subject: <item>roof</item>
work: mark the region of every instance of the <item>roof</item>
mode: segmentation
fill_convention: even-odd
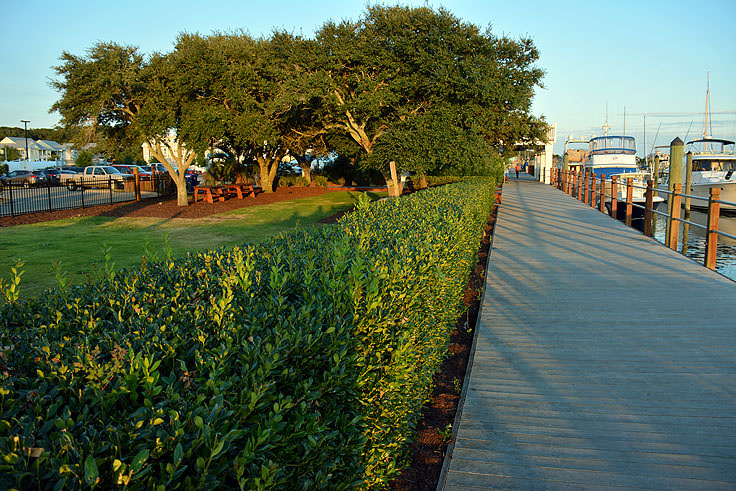
[[[0,145],[8,146],[12,146],[18,148],[25,148],[26,142],[26,137],[5,137],[1,142],[0,140]],[[28,137],[28,146],[30,147],[36,144],[34,140]]]
[[[724,139],[712,138],[704,138],[702,139],[694,140],[687,143],[689,145],[693,143],[720,143],[724,145],[727,145],[734,144],[734,141]]]
[[[62,151],[63,149],[62,145],[54,141],[44,140],[38,140],[36,142],[40,148],[47,150],[56,151]]]

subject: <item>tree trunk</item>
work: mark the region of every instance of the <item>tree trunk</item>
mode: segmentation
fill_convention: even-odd
[[[188,206],[188,196],[186,184],[186,172],[182,170],[176,177],[175,182],[177,189],[177,206]]]
[[[278,165],[285,153],[283,152],[275,152],[270,159],[263,155],[257,155],[257,161],[259,166],[259,170],[262,188],[265,193],[274,193],[274,183],[278,169]]]
[[[311,161],[304,156],[295,156],[296,159],[299,166],[302,171],[302,176],[307,180],[307,185],[311,184]]]
[[[426,189],[428,186],[427,179],[425,174],[421,174],[419,177],[418,182],[418,189]]]
[[[307,183],[307,185],[311,184],[311,163],[306,163],[303,167],[300,163],[300,166],[302,170],[302,176],[306,179]]]
[[[273,182],[270,175],[268,163],[264,157],[258,155],[257,159],[259,167],[260,184],[264,193],[274,193]]]
[[[177,206],[188,206],[188,196],[186,184],[186,171],[194,158],[195,154],[184,149],[182,145],[177,145],[177,149],[176,153],[167,143],[167,145],[177,164],[177,170],[173,167],[162,153],[160,142],[156,141],[155,147],[150,141],[146,143],[152,155],[166,168],[169,175],[177,188]]]

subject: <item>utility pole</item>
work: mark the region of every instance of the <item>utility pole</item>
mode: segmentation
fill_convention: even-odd
[[[28,145],[27,128],[27,124],[31,121],[27,120],[22,120],[20,121],[24,123],[25,135],[25,141],[26,155],[26,159],[28,163],[29,161],[29,152]]]

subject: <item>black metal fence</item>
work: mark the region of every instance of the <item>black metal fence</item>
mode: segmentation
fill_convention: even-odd
[[[0,217],[53,211],[58,210],[83,208],[129,201],[134,201],[136,197],[136,182],[132,180],[122,182],[109,178],[102,180],[94,180],[90,178],[81,178],[71,182],[53,183],[36,186],[25,187],[0,183]],[[141,199],[159,197],[170,194],[173,189],[172,181],[168,175],[158,174],[149,179],[139,181]]]

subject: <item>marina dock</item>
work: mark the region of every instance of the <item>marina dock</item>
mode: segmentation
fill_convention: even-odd
[[[736,282],[712,271],[546,184],[523,178],[505,183],[492,243],[480,316],[460,407],[439,487],[446,490],[496,489],[736,489]]]

